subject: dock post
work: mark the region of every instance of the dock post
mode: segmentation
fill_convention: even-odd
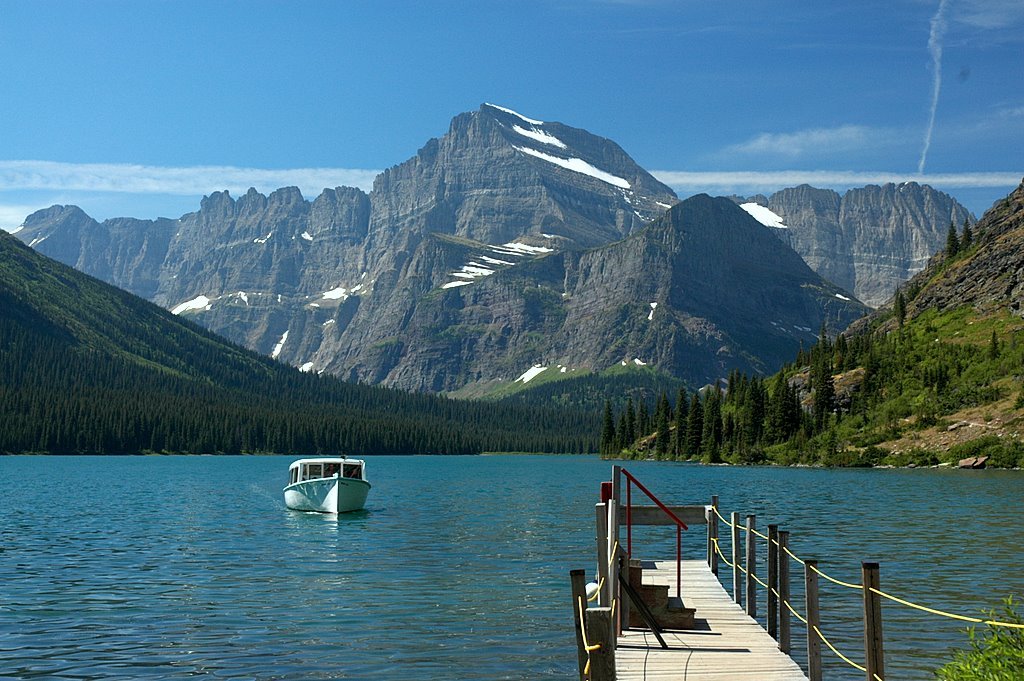
[[[614,681],[616,677],[615,660],[615,646],[611,635],[612,631],[611,627],[612,621],[610,607],[589,608],[585,611],[587,639],[591,645],[600,645],[599,649],[590,652],[590,681]]]
[[[739,514],[733,511],[730,516],[731,520],[731,549],[733,568],[733,593],[734,601],[738,604],[742,604],[742,591],[740,551],[739,542]]]
[[[789,532],[784,530],[778,530],[778,574],[779,612],[779,650],[789,655],[791,648],[790,612],[786,604],[790,602],[790,582],[789,557],[787,551],[789,536]]]
[[[777,641],[778,637],[778,545],[778,525],[769,523],[768,527],[767,570],[767,582],[768,586],[767,601],[767,633]]]
[[[719,571],[718,544],[719,532],[717,511],[719,499],[717,495],[713,495],[711,499],[711,508],[708,514],[708,522],[709,544],[708,548],[709,554],[709,563],[712,574],[717,576]]]
[[[756,582],[754,578],[756,574],[756,538],[754,531],[756,528],[756,519],[755,515],[746,515],[746,568],[747,572],[746,577],[746,613],[752,618],[756,618],[757,605]]]
[[[864,632],[866,668],[866,681],[872,681],[876,678],[884,678],[884,658],[880,596],[870,589],[880,590],[879,563],[866,562],[862,564],[862,576],[864,611]]]
[[[820,622],[818,584],[817,574],[815,570],[818,560],[805,560],[805,587],[807,631],[808,681],[821,681],[822,677],[821,656],[821,642],[818,630]]]
[[[610,592],[610,585],[608,577],[608,526],[607,505],[599,502],[596,506],[596,532],[597,554],[597,581],[601,586],[599,600],[601,606],[610,606],[609,596]]]
[[[607,556],[608,564],[607,571],[608,601],[601,604],[611,606],[619,598],[618,567],[619,563],[618,558],[619,551],[618,540],[618,502],[613,498],[607,502],[608,524],[608,551]],[[617,644],[617,639],[620,629],[618,617],[619,613],[617,607],[612,616],[612,635],[611,640],[613,645]]]
[[[580,619],[580,611],[586,612],[587,608],[586,593],[586,570],[578,569],[570,571],[573,617],[575,628],[579,676],[580,681],[586,680],[584,670],[586,666],[588,655],[584,647],[583,636],[583,623]]]

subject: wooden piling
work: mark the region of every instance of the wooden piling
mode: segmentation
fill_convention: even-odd
[[[718,495],[713,495],[711,499],[711,508],[708,515],[709,551],[709,563],[712,573],[717,576],[719,567],[718,542],[719,537],[718,518],[717,512],[719,499]]]
[[[778,526],[774,524],[768,524],[767,569],[767,582],[768,586],[767,601],[767,632],[773,638],[778,640],[778,547]]]
[[[590,664],[590,681],[614,681],[616,677],[615,660],[615,647],[612,632],[612,617],[611,608],[607,607],[589,608],[585,613],[587,640],[592,645],[600,645],[599,649],[591,651],[589,656]]]
[[[733,568],[733,595],[734,601],[738,604],[742,604],[741,555],[739,541],[739,534],[740,530],[739,521],[739,514],[736,512],[732,512],[730,517],[731,521],[731,549]]]
[[[818,576],[816,570],[817,560],[805,560],[805,587],[807,634],[808,681],[822,681],[821,655],[821,642],[818,630],[820,623],[818,586]]]
[[[580,610],[586,611],[587,607],[586,584],[585,570],[579,569],[570,571],[570,576],[572,596],[572,610],[576,637],[579,677],[580,681],[585,681],[585,675],[584,671],[588,656],[584,646],[583,631],[583,624],[580,619]]]
[[[608,600],[601,604],[609,606],[617,599],[619,594],[618,575],[618,558],[619,548],[617,538],[618,534],[618,504],[613,497],[607,503],[607,513],[608,535],[607,541],[608,549],[608,576],[606,581],[608,596]],[[618,611],[612,616],[612,624],[613,630],[611,639],[614,645],[620,630],[618,622]]]
[[[786,550],[789,542],[789,532],[784,530],[778,530],[778,582],[779,604],[779,627],[778,634],[779,650],[789,655],[791,648],[790,610],[786,605],[790,600],[790,569],[789,556]]]
[[[599,602],[602,606],[610,606],[610,584],[608,578],[608,527],[607,504],[600,503],[595,505],[596,513],[596,527],[597,561],[597,580],[601,586]]]
[[[862,565],[862,575],[864,614],[864,632],[866,677],[867,681],[875,681],[876,677],[880,679],[884,678],[884,656],[881,611],[881,597],[871,589],[880,590],[879,563],[865,562]]]
[[[756,582],[754,578],[756,574],[756,537],[754,533],[756,526],[756,515],[746,515],[746,562],[745,566],[747,571],[746,576],[746,613],[752,618],[756,619],[757,603]]]

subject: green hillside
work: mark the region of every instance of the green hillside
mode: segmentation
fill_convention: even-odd
[[[956,230],[951,226],[948,247],[894,296],[891,306],[862,320],[834,341],[821,334],[817,344],[771,378],[751,377],[734,373],[723,386],[670,404],[664,399],[646,429],[631,430],[626,424],[639,422],[639,416],[607,409],[600,448],[606,456],[697,459],[709,462],[801,464],[852,466],[953,464],[968,457],[987,456],[989,466],[1024,467],[1024,320],[1021,315],[1024,263],[1024,185],[987,213],[974,229]]]
[[[331,377],[306,374],[234,345],[154,305],[35,253],[7,234],[0,234],[0,437],[1,453],[136,453],[143,452],[228,453],[268,452],[298,454],[448,453],[463,454],[496,451],[582,452],[596,449],[595,418],[581,412],[506,404],[485,404],[349,384]]]

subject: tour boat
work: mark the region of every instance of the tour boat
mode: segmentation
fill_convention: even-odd
[[[289,467],[289,483],[284,489],[285,504],[289,509],[329,513],[341,513],[363,509],[371,484],[365,479],[365,461],[345,458],[310,458],[296,460]]]

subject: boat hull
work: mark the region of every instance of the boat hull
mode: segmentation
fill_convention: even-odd
[[[341,513],[363,509],[370,487],[368,482],[358,479],[335,478],[300,481],[284,488],[285,503],[288,508],[294,510],[333,513]]]

